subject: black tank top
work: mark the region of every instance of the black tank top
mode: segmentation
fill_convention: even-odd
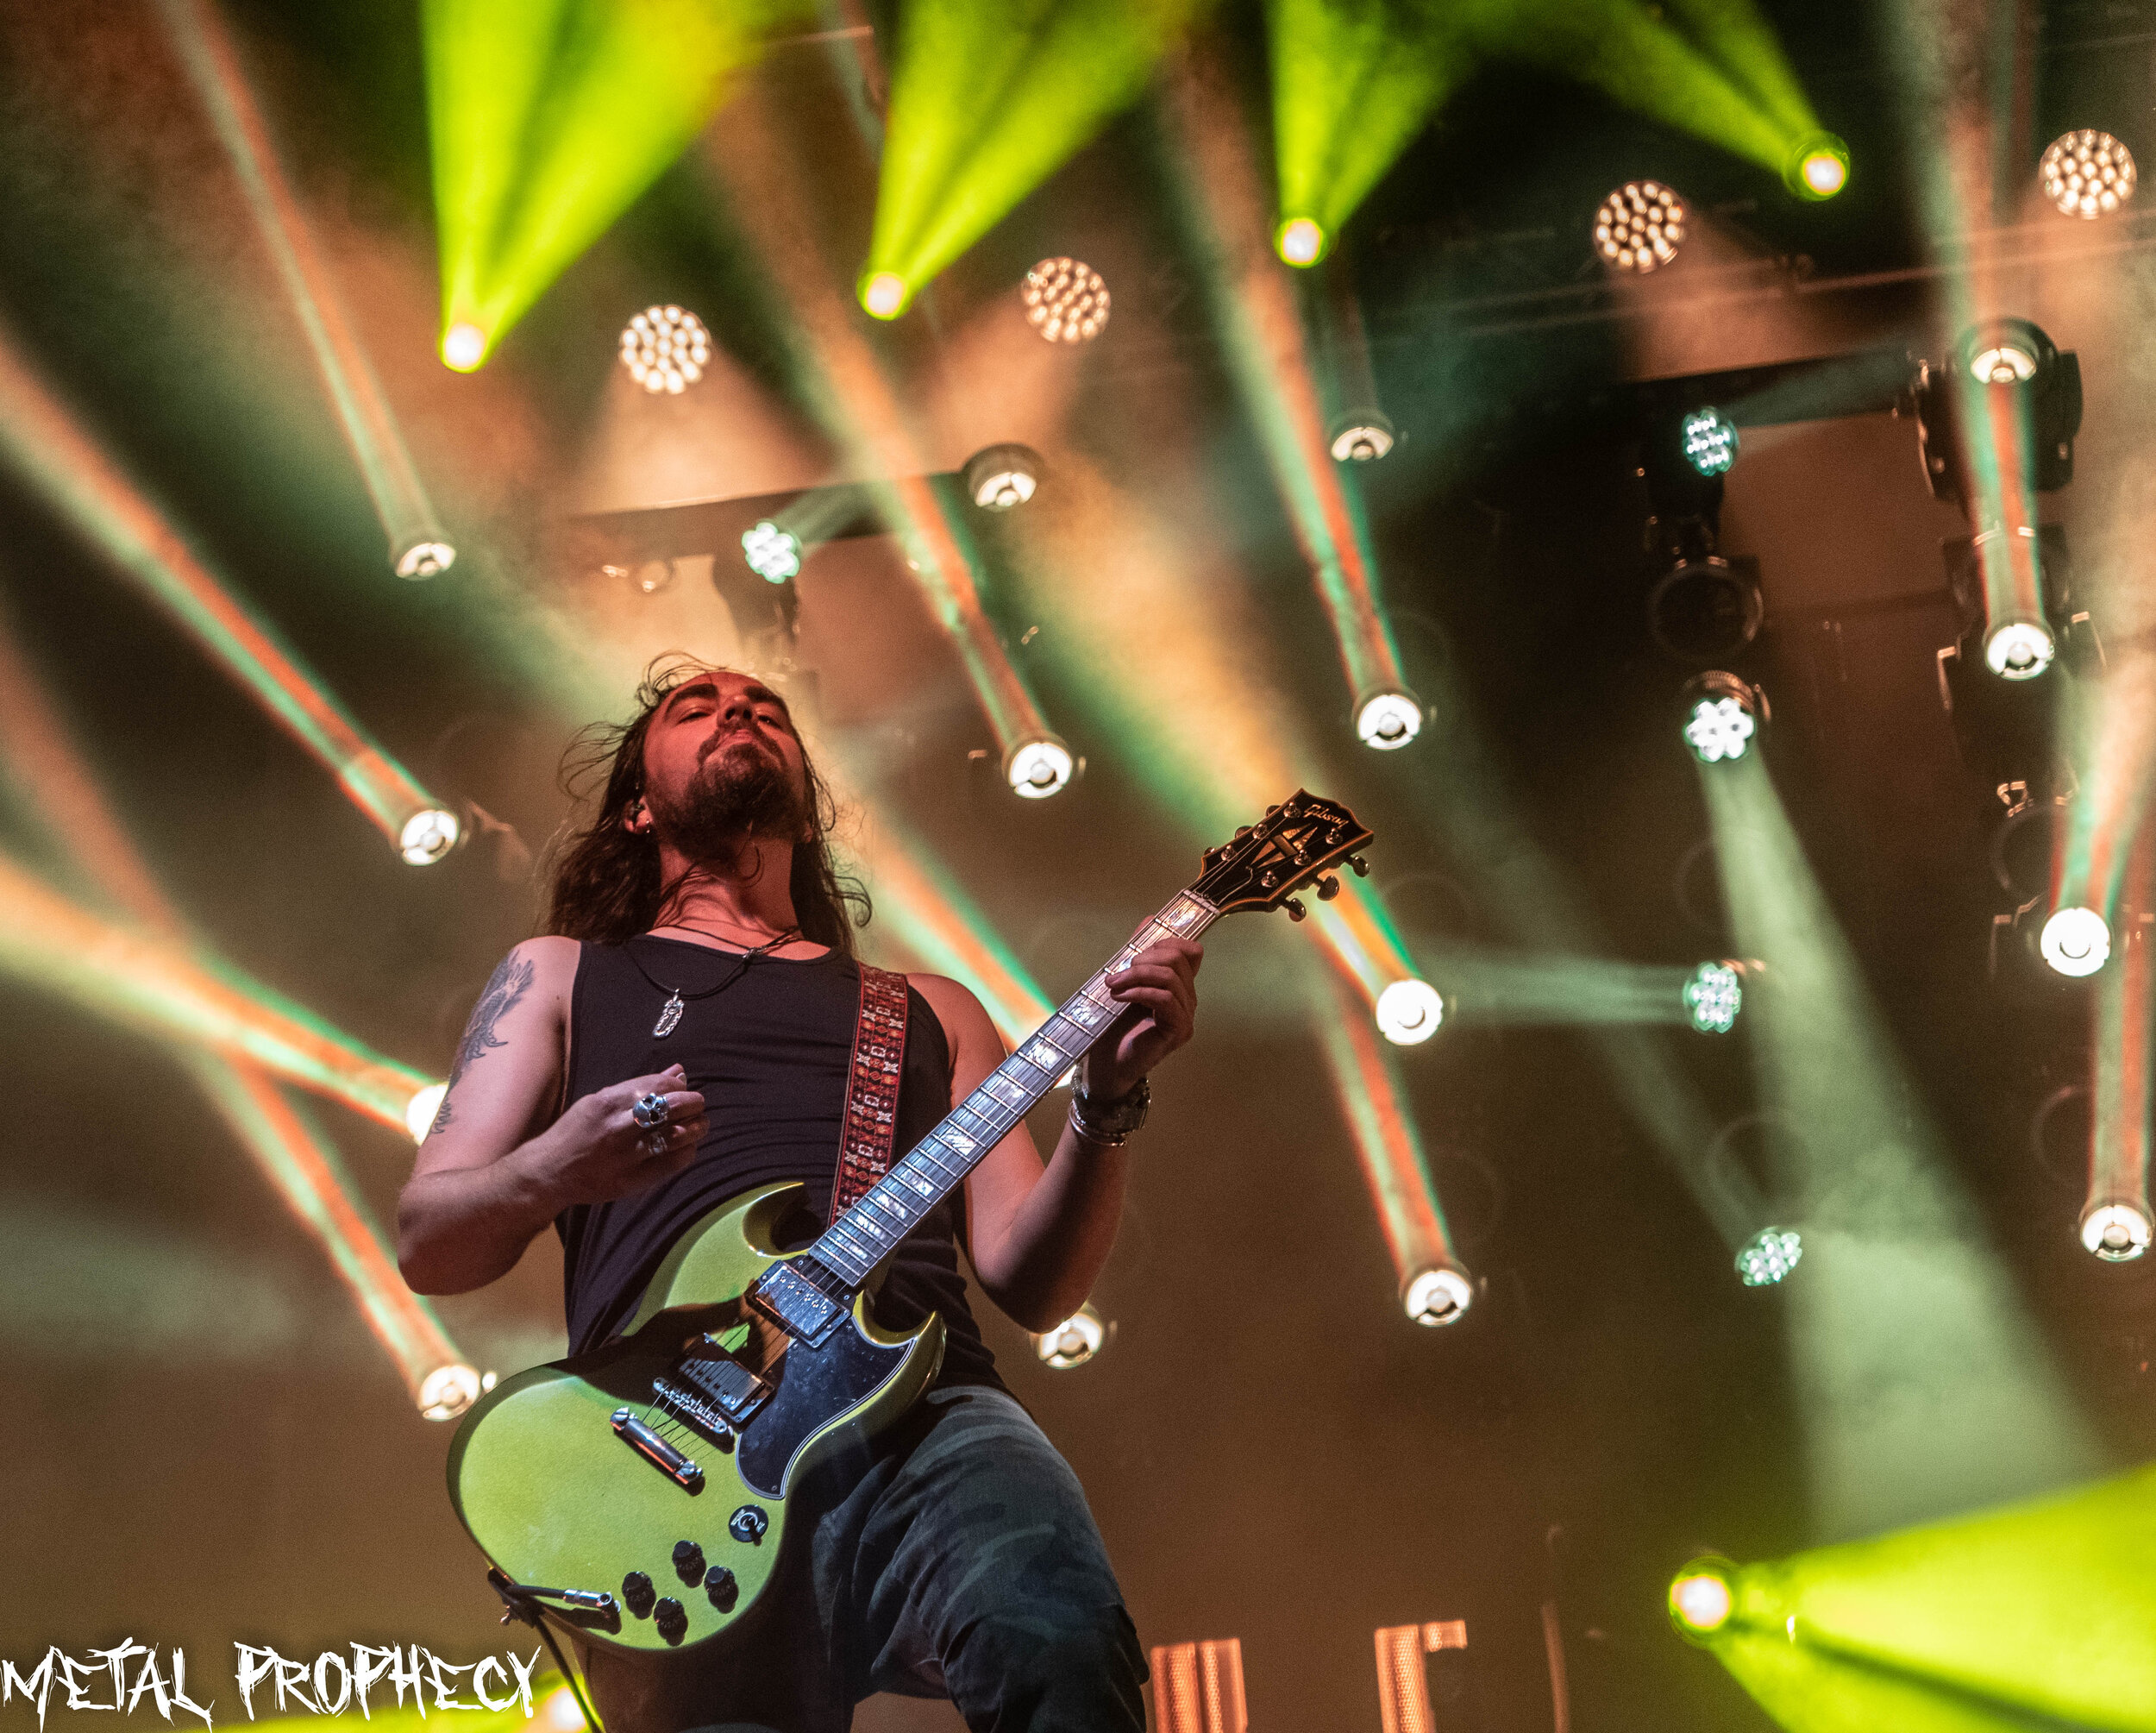
[[[555,1221],[563,1244],[568,1334],[573,1352],[584,1353],[618,1334],[634,1315],[655,1268],[683,1231],[725,1200],[760,1184],[789,1180],[805,1184],[806,1213],[788,1245],[806,1244],[828,1221],[860,993],[858,966],[834,953],[807,960],[741,957],[693,943],[643,935],[619,945],[582,944],[571,1002],[567,1100],[679,1063],[706,1102],[710,1128],[688,1168],[644,1192],[564,1211]],[[947,1345],[938,1383],[1002,1385],[968,1305],[955,1242],[956,1202],[946,1199],[898,1247],[874,1309],[890,1328],[910,1329],[934,1309],[946,1322]],[[912,989],[893,1157],[903,1155],[950,1110],[951,1060],[942,1024],[918,991]],[[677,1027],[663,1039],[652,1036],[669,990],[678,987],[686,1005]],[[693,995],[737,977],[708,998]]]

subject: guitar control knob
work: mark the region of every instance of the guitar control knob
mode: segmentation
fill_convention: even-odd
[[[686,1633],[687,1621],[686,1611],[681,1603],[671,1597],[662,1597],[656,1602],[653,1615],[655,1626],[661,1636],[669,1645],[677,1644]]]
[[[705,1579],[705,1590],[711,1604],[721,1611],[730,1611],[738,1598],[738,1587],[735,1574],[724,1567],[712,1567]]]
[[[622,1598],[633,1616],[641,1618],[651,1615],[655,1604],[654,1585],[650,1578],[642,1572],[633,1571],[627,1573],[622,1580]]]
[[[729,1520],[728,1529],[733,1539],[743,1544],[758,1544],[769,1528],[769,1517],[761,1508],[754,1504],[745,1504],[735,1511]]]
[[[700,1582],[705,1569],[705,1560],[701,1547],[692,1540],[681,1540],[675,1544],[672,1556],[675,1570],[684,1582],[692,1585]]]

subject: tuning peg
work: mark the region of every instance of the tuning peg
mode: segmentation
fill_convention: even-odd
[[[1347,863],[1359,878],[1369,876],[1369,869],[1366,859],[1359,856],[1348,856]]]
[[[1321,901],[1330,901],[1338,895],[1341,883],[1336,876],[1328,874],[1320,877],[1317,883],[1317,893]]]
[[[1299,922],[1306,918],[1307,911],[1303,903],[1294,897],[1288,897],[1283,901],[1283,905],[1292,920]]]
[[[1247,825],[1238,827],[1234,832],[1234,838],[1238,840],[1250,833],[1252,827]]]

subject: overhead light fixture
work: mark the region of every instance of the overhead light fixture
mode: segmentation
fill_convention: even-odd
[[[1672,1581],[1668,1596],[1668,1608],[1673,1625],[1688,1641],[1700,1642],[1727,1627],[1735,1611],[1734,1567],[1727,1559],[1711,1555],[1691,1561]]]
[[[2047,334],[2028,319],[2003,317],[1984,321],[1963,333],[1957,344],[1957,353],[1971,377],[1982,385],[2012,386],[2033,381],[2051,370],[2059,356],[2056,347]]]
[[[2082,1241],[2087,1250],[2105,1261],[2123,1262],[2137,1259],[2147,1253],[2152,1239],[2152,1222],[2147,1209],[2139,1202],[2116,1201],[2092,1207],[2084,1213],[2080,1225]]]
[[[1370,462],[1384,457],[1397,441],[1394,426],[1382,412],[1368,409],[1341,418],[1334,425],[1330,449],[1332,456],[1338,462]]]
[[[405,1112],[406,1128],[415,1143],[423,1142],[437,1114],[448,1086],[446,1081],[429,1084],[415,1092],[408,1102]]]
[[[1649,631],[1658,644],[1674,657],[1694,667],[1710,667],[1735,656],[1754,640],[1764,621],[1764,600],[1757,559],[1708,554],[1679,558],[1657,581],[1647,600]]]
[[[744,560],[751,570],[768,582],[780,585],[798,575],[802,565],[802,549],[799,538],[772,520],[759,520],[741,536]]]
[[[448,1421],[461,1416],[492,1384],[474,1368],[465,1364],[449,1364],[436,1367],[423,1378],[417,1398],[422,1417],[430,1421]]]
[[[1800,198],[1817,202],[1833,198],[1844,189],[1849,178],[1850,157],[1846,144],[1832,132],[1818,131],[1801,138],[1789,154],[1784,172],[1785,183]]]
[[[674,305],[655,305],[634,316],[620,335],[621,361],[631,377],[649,392],[677,394],[701,379],[712,351],[709,332],[696,315]]]
[[[1373,1011],[1378,1028],[1387,1039],[1399,1045],[1420,1045],[1434,1036],[1444,1021],[1445,1008],[1442,995],[1427,982],[1413,977],[1391,982],[1378,995]]]
[[[1797,1230],[1770,1226],[1760,1230],[1735,1253],[1734,1265],[1742,1283],[1750,1288],[1780,1284],[1797,1265],[1802,1255],[1802,1236]]]
[[[964,466],[963,477],[968,493],[975,505],[987,511],[1006,511],[1031,499],[1037,487],[1043,463],[1038,453],[1022,444],[1012,443],[991,446],[975,454]]]
[[[2097,911],[2082,906],[2057,908],[2045,921],[2039,936],[2039,951],[2046,964],[2059,974],[2076,979],[2093,976],[2103,967],[2110,954],[2111,939],[2107,922]]]
[[[412,865],[425,865],[438,863],[454,850],[461,838],[461,825],[454,812],[431,807],[414,813],[402,826],[398,842],[402,859]]]
[[[395,550],[393,565],[396,575],[402,578],[416,581],[429,578],[448,569],[455,561],[455,549],[446,541],[430,537],[412,541]]]
[[[1629,181],[1610,194],[1597,210],[1593,233],[1597,252],[1615,270],[1647,274],[1674,261],[1687,233],[1687,208],[1674,190],[1657,181]]]
[[[1365,745],[1377,750],[1393,750],[1407,745],[1420,734],[1424,712],[1418,698],[1404,689],[1386,689],[1364,695],[1357,705],[1355,719],[1356,733]]]
[[[1102,1349],[1112,1330],[1090,1303],[1086,1303],[1075,1314],[1050,1330],[1031,1337],[1037,1356],[1044,1364],[1056,1369],[1070,1369],[1088,1362]]]
[[[1456,1323],[1471,1306],[1474,1297],[1473,1285],[1464,1271],[1450,1265],[1439,1265],[1419,1271],[1403,1285],[1402,1305],[1409,1319],[1420,1325],[1434,1328]]]
[[[1708,406],[1694,410],[1683,417],[1680,430],[1685,458],[1700,474],[1711,477],[1725,474],[1733,465],[1739,449],[1739,432],[1733,421],[1714,408]]]
[[[1705,962],[1699,964],[1683,989],[1682,999],[1693,1028],[1703,1033],[1725,1033],[1733,1029],[1742,1008],[1742,969],[1733,962]]]
[[[467,323],[456,323],[448,328],[442,341],[441,354],[445,365],[454,370],[467,372],[476,369],[485,359],[488,344],[486,335],[477,325]]]
[[[1714,669],[1689,681],[1683,693],[1683,735],[1698,761],[1708,765],[1745,757],[1768,712],[1764,693],[1732,673]]]
[[[2011,681],[2025,681],[2038,677],[2048,669],[2056,655],[2056,641],[2047,625],[2029,619],[2011,619],[1992,626],[1984,641],[1986,665],[2001,678]]]
[[[2116,137],[2099,130],[2084,129],[2064,134],[2046,149],[2040,165],[2040,180],[2045,195],[2065,216],[2091,220],[2115,212],[2133,197],[2137,182],[2136,163],[2128,148]]]
[[[1019,741],[1006,754],[1003,768],[1007,784],[1023,799],[1045,799],[1068,788],[1076,772],[1076,762],[1068,745],[1053,734],[1044,734]]]
[[[872,273],[862,279],[858,291],[861,304],[865,311],[876,318],[887,320],[896,318],[906,310],[909,298],[907,285],[896,273],[886,271]]]
[[[1090,341],[1104,330],[1110,317],[1111,296],[1102,277],[1082,261],[1061,256],[1042,261],[1029,272],[1019,291],[1028,321],[1047,342],[1075,343]]]
[[[1315,221],[1308,217],[1293,217],[1283,220],[1275,231],[1275,242],[1278,256],[1290,266],[1307,268],[1317,263],[1326,253],[1329,242],[1324,229]]]

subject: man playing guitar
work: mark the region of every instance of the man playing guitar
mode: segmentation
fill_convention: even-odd
[[[502,1277],[549,1222],[561,1234],[571,1349],[582,1353],[620,1334],[674,1240],[728,1196],[777,1178],[805,1184],[811,1210],[829,1215],[861,991],[849,905],[825,841],[831,805],[780,698],[751,676],[680,659],[647,678],[636,719],[613,737],[599,812],[559,857],[545,935],[518,945],[496,970],[461,1040],[444,1101],[399,1203],[398,1249],[405,1279],[423,1294],[467,1292]],[[1122,1009],[1082,1059],[1069,1120],[1044,1166],[1022,1120],[891,1255],[874,1312],[897,1329],[940,1312],[948,1341],[936,1383],[888,1433],[817,1464],[809,1485],[812,1531],[783,1559],[758,1639],[650,1657],[583,1645],[588,1685],[611,1733],[666,1733],[714,1726],[810,1733],[849,1727],[855,1702],[876,1690],[950,1697],[975,1729],[1143,1733],[1144,1663],[1096,1528],[1073,1472],[1001,1383],[968,1307],[956,1249],[962,1245],[982,1290],[1028,1332],[1047,1331],[1084,1302],[1111,1251],[1126,1181],[1123,1139],[1144,1116],[1147,1073],[1192,1036],[1200,945],[1174,937],[1150,945],[1108,982]],[[900,1155],[1003,1061],[1005,1049],[980,1002],[955,981],[908,975],[895,1144]],[[824,1226],[804,1217],[799,1244]]]

